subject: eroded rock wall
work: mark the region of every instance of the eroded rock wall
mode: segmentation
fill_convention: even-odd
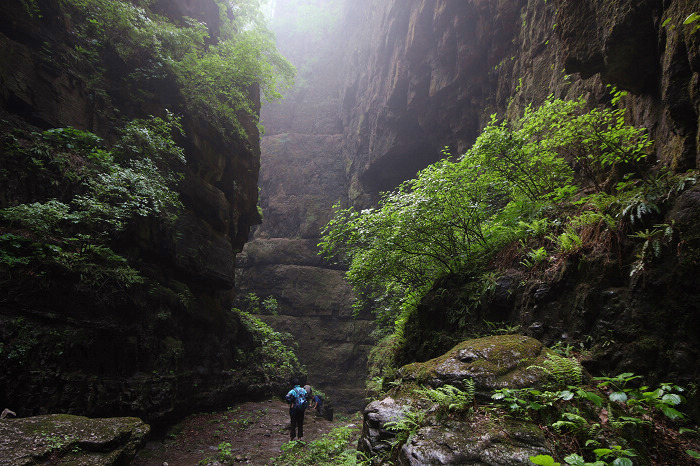
[[[101,59],[101,76],[86,76],[68,60],[76,38],[71,20],[56,1],[37,2],[40,9],[32,14],[24,1],[5,2],[0,25],[0,104],[4,128],[29,132],[69,126],[96,133],[107,141],[115,141],[122,122],[151,115],[164,117],[166,108],[181,115],[186,137],[177,140],[185,149],[187,164],[179,193],[185,208],[172,228],[156,222],[144,222],[120,236],[113,246],[146,278],[146,283],[103,297],[98,290],[80,290],[80,276],[2,268],[0,310],[0,354],[3,369],[0,378],[0,402],[21,416],[58,412],[95,416],[139,415],[149,422],[161,423],[193,411],[225,406],[237,398],[268,394],[284,389],[264,381],[266,376],[249,369],[254,363],[239,356],[252,348],[255,342],[230,311],[234,288],[234,259],[247,239],[251,225],[259,222],[256,185],[259,166],[259,137],[254,121],[242,121],[249,137],[245,140],[225,133],[188,112],[174,78],[166,75],[131,81],[130,66],[109,53]],[[13,174],[3,170],[0,207],[47,200],[51,187],[17,181]],[[213,1],[165,2],[161,11],[180,20],[184,13],[216,26],[212,18],[220,10]],[[4,169],[16,162],[3,155]],[[252,100],[258,101],[258,89],[249,89]]]
[[[340,26],[344,1],[307,0],[294,2],[278,2],[274,26],[280,51],[298,68],[297,84],[280,103],[264,105],[261,116],[266,129],[261,144],[260,203],[263,213],[263,222],[238,258],[237,287],[240,307],[246,308],[245,298],[248,293],[255,293],[262,299],[272,296],[278,303],[277,315],[258,316],[278,331],[290,333],[298,344],[297,355],[308,371],[308,383],[326,392],[337,412],[353,412],[364,406],[364,383],[367,354],[373,342],[369,335],[374,327],[369,316],[352,317],[353,292],[344,278],[344,271],[318,256],[321,228],[332,218],[332,205],[347,198],[346,172],[342,155],[343,129],[339,114],[340,76],[345,38]]]
[[[693,1],[602,1],[584,2],[561,0],[455,1],[443,0],[380,1],[360,0],[346,17],[351,31],[345,35],[353,45],[345,62],[342,121],[345,126],[344,152],[347,162],[351,198],[361,205],[376,199],[376,191],[391,188],[441,156],[439,150],[448,145],[457,154],[469,146],[485,125],[490,114],[515,115],[531,102],[536,104],[552,93],[559,97],[585,96],[593,105],[607,100],[607,84],[631,91],[625,103],[631,111],[633,123],[649,128],[658,144],[656,149],[662,162],[678,169],[695,168],[698,155],[698,35],[681,22],[698,7]]]
[[[302,72],[302,83],[282,105],[263,110],[268,132],[263,142],[264,151],[261,202],[266,218],[250,247],[242,274],[245,289],[280,299],[283,314],[320,314],[342,309],[350,298],[347,288],[322,285],[329,304],[319,303],[307,280],[298,277],[315,277],[324,267],[310,257],[319,227],[330,217],[328,206],[339,199],[343,205],[366,207],[377,201],[379,191],[391,189],[440,157],[445,145],[455,154],[468,149],[494,112],[503,117],[519,115],[527,104],[542,102],[548,94],[570,98],[584,97],[593,106],[610,100],[607,84],[630,92],[621,103],[628,108],[631,123],[648,128],[657,142],[654,148],[659,164],[678,170],[697,167],[700,105],[698,47],[700,36],[681,23],[698,5],[690,0],[590,1],[546,0],[354,0],[341,3],[341,19],[332,26],[335,34],[324,38],[322,47],[309,36],[280,35],[280,43]],[[297,8],[299,2],[278,2],[282,7]],[[340,282],[341,271],[326,270],[332,275]],[[262,259],[280,254],[280,262]],[[498,308],[499,317],[508,312]]]
[[[584,96],[591,106],[609,102],[608,84],[629,93],[620,103],[627,108],[630,123],[648,128],[655,142],[649,168],[667,167],[677,171],[698,168],[700,107],[700,35],[682,21],[699,8],[695,1],[597,1],[553,0],[472,1],[426,0],[376,2],[366,0],[350,16],[358,36],[363,38],[349,57],[344,75],[342,118],[345,126],[343,153],[348,169],[349,201],[364,207],[376,199],[376,191],[390,188],[439,156],[439,149],[448,144],[456,154],[471,144],[492,113],[516,117],[528,103],[538,104],[548,95],[572,98]],[[677,235],[660,260],[640,281],[630,279],[630,268],[640,250],[628,240],[608,263],[571,260],[552,283],[531,283],[524,292],[512,292],[525,277],[517,274],[503,276],[493,302],[476,319],[517,323],[548,343],[569,338],[595,338],[602,349],[590,366],[597,371],[628,370],[688,382],[697,380],[698,372],[689,368],[699,351],[696,292],[698,288],[694,245],[697,228],[689,218],[696,196],[692,190],[679,198],[676,208],[670,205],[653,221],[677,225]],[[407,328],[407,345],[403,362],[434,357],[452,345],[453,330],[444,312],[468,285],[459,277],[447,277],[425,301]],[[445,290],[456,290],[444,300],[436,296]]]

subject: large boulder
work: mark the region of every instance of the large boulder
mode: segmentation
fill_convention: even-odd
[[[466,422],[447,422],[442,425],[421,427],[402,448],[399,455],[399,464],[413,466],[430,464],[495,465],[530,465],[529,457],[548,453],[544,432],[531,422],[516,419],[502,418],[497,422],[484,415],[474,415]]]
[[[459,386],[465,378],[473,379],[478,392],[486,393],[501,388],[519,388],[540,386],[543,381],[543,371],[534,366],[541,366],[549,352],[539,340],[521,335],[500,335],[468,340],[459,344],[443,355],[425,362],[406,365],[398,373],[403,381],[424,383],[436,387],[448,384]]]
[[[464,341],[440,357],[421,363],[408,364],[398,371],[398,379],[386,398],[372,402],[364,410],[363,431],[357,448],[374,459],[391,456],[403,465],[446,464],[477,464],[510,465],[529,464],[529,456],[548,453],[544,434],[534,423],[525,420],[497,417],[491,412],[455,413],[448,416],[440,415],[436,404],[420,396],[416,391],[418,384],[434,388],[449,384],[464,389],[463,379],[473,379],[479,401],[489,400],[493,391],[502,388],[542,387],[546,382],[546,372],[533,366],[542,366],[549,352],[538,340],[520,335],[500,335]],[[397,433],[391,423],[414,425],[414,430],[400,450],[396,451]]]
[[[115,418],[93,419],[70,415],[54,414],[34,417],[0,420],[0,464],[18,466],[44,464],[68,464],[86,466],[128,465],[138,451],[145,443],[150,427],[138,418]]]

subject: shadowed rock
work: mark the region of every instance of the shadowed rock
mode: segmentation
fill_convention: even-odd
[[[408,420],[408,424],[416,423],[415,430],[398,452],[398,463],[402,465],[447,464],[489,464],[508,465],[529,464],[529,456],[548,453],[543,432],[532,422],[513,419],[504,419],[487,412],[464,413],[451,416],[438,416],[436,404],[418,395],[415,390],[418,384],[435,388],[449,384],[464,389],[463,379],[473,379],[477,398],[488,400],[495,389],[506,388],[542,387],[547,381],[545,371],[531,366],[543,364],[549,352],[538,340],[520,335],[502,335],[464,341],[440,357],[421,363],[413,363],[401,368],[398,374],[401,383],[391,390],[388,397],[370,403],[364,410],[363,432],[357,448],[373,458],[390,454],[397,435],[391,423]]]
[[[0,421],[0,464],[4,464],[17,466],[43,464],[71,464],[89,466],[129,465],[138,449],[142,447],[151,428],[138,418],[113,418],[97,419],[68,415],[55,414],[34,417],[13,419],[4,419]]]

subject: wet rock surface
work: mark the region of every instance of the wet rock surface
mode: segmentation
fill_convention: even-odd
[[[138,449],[143,446],[150,431],[150,427],[138,418],[116,418],[94,419],[76,416],[55,414],[25,418],[9,419],[0,419],[0,464],[11,466],[46,464],[72,464],[84,466],[106,466],[130,464]]]
[[[465,422],[454,422],[420,428],[402,448],[399,457],[399,464],[414,466],[430,464],[435,465],[453,465],[457,464],[468,465],[530,465],[529,457],[541,454],[549,454],[544,433],[534,424],[526,421],[510,419],[492,419],[485,416],[476,415]]]
[[[398,453],[398,463],[404,465],[441,464],[489,464],[510,465],[529,464],[529,456],[548,453],[543,432],[533,422],[480,412],[450,416],[438,415],[435,404],[417,395],[415,389],[422,385],[436,388],[449,384],[464,389],[464,378],[473,379],[479,402],[489,401],[494,390],[501,388],[518,388],[542,386],[546,377],[542,370],[529,366],[541,364],[549,352],[538,340],[518,335],[502,335],[464,341],[442,356],[426,362],[407,365],[399,370],[397,388],[391,390],[386,398],[372,402],[365,408],[363,431],[357,449],[377,458],[388,455],[397,436],[396,430],[386,424],[405,419],[417,411],[426,415]]]
[[[399,376],[402,381],[423,383],[436,387],[447,384],[462,385],[462,380],[466,378],[474,380],[477,391],[489,392],[501,388],[519,388],[540,386],[544,379],[542,371],[532,366],[541,365],[549,352],[539,340],[521,335],[502,335],[464,341],[442,356],[422,363],[412,363],[400,369]]]

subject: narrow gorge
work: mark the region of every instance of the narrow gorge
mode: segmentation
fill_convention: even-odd
[[[42,464],[84,457],[85,464],[129,464],[145,443],[193,413],[225,410],[238,403],[281,398],[296,375],[323,393],[340,423],[361,412],[335,459],[312,456],[327,443],[285,444],[275,464],[690,464],[700,459],[700,318],[700,187],[700,6],[695,0],[230,0],[9,0],[0,19],[0,361],[0,404],[14,414],[0,421],[0,464]],[[45,415],[57,430],[63,422],[120,437],[121,447],[85,446],[82,453],[40,438],[41,452],[15,454],[18,420],[35,426]],[[266,21],[275,39],[260,29]],[[102,418],[116,418],[107,430]]]

